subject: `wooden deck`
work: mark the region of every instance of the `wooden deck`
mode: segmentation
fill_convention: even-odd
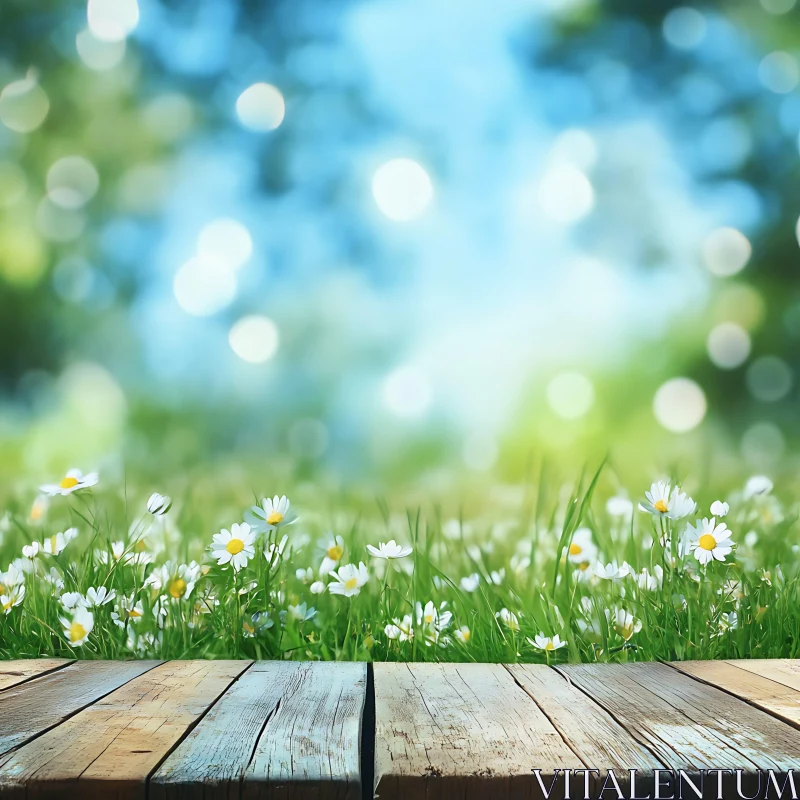
[[[612,771],[630,797],[629,770],[637,769],[636,792],[643,797],[660,770],[683,770],[696,777],[704,770],[741,770],[742,791],[752,797],[760,769],[784,774],[800,766],[800,661],[741,661],[559,666],[396,664],[352,664],[232,661],[96,662],[45,659],[0,663],[0,798],[152,798],[156,800],[199,798],[300,798],[358,800],[377,794],[381,800],[427,798],[541,798],[555,778],[552,800],[564,797],[563,771],[572,770],[572,798],[583,798],[587,786],[596,797]],[[738,796],[733,773],[724,778],[725,796]],[[716,797],[716,778],[706,786],[704,795]],[[610,787],[602,797],[618,797]]]

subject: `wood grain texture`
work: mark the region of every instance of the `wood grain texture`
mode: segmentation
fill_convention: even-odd
[[[0,756],[21,745],[62,722],[66,719],[129,681],[158,665],[161,661],[135,661],[123,662],[101,661],[78,661],[54,672],[0,692]]]
[[[23,659],[0,662],[0,691],[4,690],[65,667],[74,662],[70,659],[56,658],[42,658],[40,659]]]
[[[740,668],[791,688],[800,691],[800,659],[752,659],[750,660],[731,660],[730,663]]]
[[[694,771],[698,768],[715,769],[743,769],[752,773],[759,769],[787,770],[796,767],[800,756],[800,732],[760,710],[720,690],[692,678],[664,664],[641,663],[637,664],[568,665],[556,668],[599,703],[621,723],[631,735],[651,750],[670,768]]]
[[[551,722],[502,665],[421,663],[415,664],[374,664],[376,720],[375,760],[376,792],[382,800],[425,798],[532,798],[541,795],[532,769],[541,768],[544,780],[557,768],[581,769],[585,766],[565,742]]]
[[[730,693],[754,705],[796,727],[800,727],[800,692],[785,685],[739,667],[737,662],[721,661],[689,661],[672,663],[670,666],[705,683]]]
[[[183,800],[201,795],[206,800],[214,798],[269,798],[361,800],[360,749],[362,716],[366,694],[366,664],[338,663],[257,662],[225,695],[151,778],[149,795],[152,800]]]
[[[0,758],[0,795],[4,798],[57,798],[80,797],[95,800],[145,800],[147,777],[194,724],[252,662],[248,661],[173,661],[161,665],[135,678],[61,724],[15,751]]]
[[[610,714],[556,670],[544,665],[526,665],[516,664],[506,666],[512,676],[543,712],[583,763],[604,772],[610,768],[623,777],[631,769],[636,769],[643,780],[652,777],[653,769],[663,769],[667,766],[631,735]]]

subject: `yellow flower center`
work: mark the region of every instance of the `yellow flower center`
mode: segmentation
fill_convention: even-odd
[[[462,639],[464,642],[468,642],[471,636],[471,631],[467,630],[463,630],[461,635]]]
[[[277,525],[284,520],[284,515],[277,511],[273,511],[267,518],[266,520],[269,525]]]
[[[233,538],[227,543],[226,548],[227,552],[232,555],[235,555],[241,552],[244,548],[244,543],[242,539]]]
[[[146,548],[146,543],[143,539],[139,539],[136,543],[134,547],[135,551],[140,552],[144,552]]]
[[[32,507],[30,516],[33,521],[37,521],[43,517],[45,509],[44,504],[40,503],[35,503]]]
[[[590,562],[586,561],[579,563],[579,570],[583,572],[587,570],[590,566]]]
[[[2,609],[4,612],[9,611],[13,604],[13,600],[9,599],[8,601],[3,604]]]
[[[666,500],[660,499],[654,504],[654,508],[661,513],[666,513],[668,510],[668,506]]]
[[[70,626],[69,631],[69,638],[71,643],[74,643],[84,638],[87,634],[85,627],[81,624],[79,622],[73,621]]]
[[[50,547],[52,552],[55,553],[57,549],[57,536],[55,535],[51,537],[50,538]]]
[[[338,561],[342,558],[343,554],[343,547],[338,545],[334,545],[328,549],[326,554],[328,558],[334,561]]]
[[[703,549],[708,551],[712,551],[716,546],[716,541],[713,535],[706,533],[699,538],[698,543],[699,547]]]
[[[555,647],[552,640],[548,640],[548,641],[545,646],[545,651],[554,651]]]
[[[185,593],[187,588],[187,582],[182,578],[178,577],[171,582],[169,588],[169,593],[173,598],[178,599],[182,597]]]
[[[424,616],[424,621],[426,624],[430,624],[433,622],[434,618],[432,614],[428,614]]]
[[[346,580],[345,583],[345,588],[349,590],[357,588],[358,582],[357,578],[353,577]]]
[[[73,488],[79,484],[79,481],[75,477],[67,476],[60,482],[60,487],[63,489],[68,489]]]
[[[580,554],[584,550],[581,546],[573,542],[569,548],[569,554],[575,556]]]
[[[142,617],[142,613],[137,610],[136,608],[132,609],[128,612],[128,617],[133,619]]]
[[[246,622],[243,622],[243,630],[248,633],[250,634],[254,634],[255,632],[255,627],[250,624]]]

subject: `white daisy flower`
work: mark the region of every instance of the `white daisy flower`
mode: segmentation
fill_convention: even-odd
[[[213,536],[213,543],[211,547],[211,556],[217,560],[218,565],[225,565],[230,563],[236,572],[246,566],[255,553],[254,545],[256,534],[248,523],[241,524],[233,524],[230,531],[223,529]]]
[[[319,580],[313,582],[309,588],[310,592],[317,595],[324,593],[327,587],[325,583]]]
[[[366,546],[368,551],[373,557],[387,560],[392,559],[397,559],[406,557],[412,553],[412,548],[409,546],[398,545],[393,539],[386,543],[380,542],[377,548],[371,545]]]
[[[296,571],[296,578],[306,584],[313,582],[314,578],[314,573],[313,568],[309,567],[304,569],[299,567]]]
[[[255,533],[270,532],[284,526],[294,523],[298,517],[296,513],[291,507],[290,502],[286,496],[261,499],[261,504],[252,507],[245,515],[245,519]]]
[[[711,504],[710,509],[713,516],[719,518],[723,517],[727,515],[730,509],[729,503],[718,500]]]
[[[153,516],[160,517],[168,513],[172,505],[172,501],[169,496],[153,493],[148,500],[146,507],[148,512]]]
[[[87,589],[85,599],[86,597],[86,606],[90,608],[104,605],[114,600],[116,596],[115,590],[109,591],[103,586],[97,588],[91,587]]]
[[[677,487],[671,488],[670,482],[658,481],[651,485],[650,491],[645,493],[646,502],[639,504],[640,510],[645,511],[656,517],[677,520],[687,516],[695,511],[696,503],[685,493]]]
[[[78,529],[74,527],[58,533],[45,539],[41,546],[41,550],[46,553],[52,555],[58,555],[65,549],[67,545],[79,535]]]
[[[519,631],[520,626],[517,615],[510,611],[505,607],[495,614],[495,617],[501,621],[506,627],[513,631]]]
[[[39,542],[33,542],[28,545],[24,545],[22,548],[22,553],[24,557],[31,560],[37,557],[41,550],[41,546]]]
[[[280,559],[282,557],[288,541],[288,535],[284,535],[277,544],[273,543],[268,544],[264,551],[264,555],[270,565],[275,566]]]
[[[526,638],[529,643],[535,647],[546,652],[551,652],[564,647],[567,646],[567,641],[561,640],[558,634],[552,637],[548,637],[543,633],[541,632],[533,638],[535,639]]]
[[[384,629],[385,636],[390,639],[402,642],[412,640],[414,636],[413,622],[410,614],[406,614],[402,620],[394,618],[392,624],[387,624]]]
[[[480,582],[480,575],[476,572],[461,578],[459,585],[462,590],[468,593],[472,593],[476,591]]]
[[[606,510],[609,516],[617,518],[624,517],[629,517],[633,511],[633,504],[630,499],[622,495],[618,495],[608,499],[606,503]]]
[[[592,540],[592,534],[590,528],[582,527],[576,530],[567,551],[567,557],[570,562],[576,564],[589,564],[597,558],[597,549]]]
[[[7,592],[0,594],[0,610],[5,615],[9,615],[14,607],[21,604],[25,595],[25,585],[18,585],[9,588]]]
[[[145,582],[145,586],[150,586],[158,592],[162,592],[176,601],[190,596],[201,573],[201,568],[194,560],[188,564],[176,565],[170,561],[154,570]]]
[[[8,566],[7,572],[0,572],[0,594],[11,595],[18,587],[23,585],[25,573],[13,563]]]
[[[135,623],[140,622],[144,615],[144,610],[141,601],[137,601],[133,593],[128,596],[121,596],[118,600],[115,606],[115,610],[111,612],[111,618],[118,627],[124,627],[128,621]]]
[[[498,586],[502,584],[505,578],[505,568],[501,568],[500,570],[492,570],[487,577],[487,581],[492,584]]]
[[[338,572],[332,570],[329,575],[336,580],[328,585],[328,589],[331,594],[344,595],[342,596],[351,597],[359,594],[361,588],[365,585],[369,578],[369,573],[365,564],[361,561],[357,567],[352,564],[345,565],[339,568]]]
[[[770,494],[774,488],[773,483],[768,477],[761,475],[756,475],[747,480],[744,490],[744,499],[749,500],[757,496]]]
[[[287,610],[287,615],[290,619],[301,622],[310,620],[317,614],[315,607],[308,608],[306,603],[304,602],[297,605],[288,605]]]
[[[464,625],[454,631],[455,638],[463,644],[468,644],[470,640],[471,636],[471,631],[469,627]]]
[[[73,611],[80,607],[86,607],[86,600],[80,592],[65,592],[59,597],[59,602],[66,611]]]
[[[688,526],[687,531],[692,537],[691,547],[695,557],[704,566],[713,560],[724,562],[726,556],[732,552],[734,544],[730,537],[730,532],[725,523],[716,524],[716,518],[705,518],[694,526]]]
[[[601,579],[616,581],[624,579],[632,573],[632,568],[625,562],[620,566],[615,560],[605,565],[598,561],[594,568],[594,574]]]
[[[81,646],[85,643],[94,625],[94,618],[93,614],[83,607],[77,607],[74,612],[71,618],[61,618],[65,638],[74,647]]]
[[[653,575],[645,567],[640,574],[635,578],[640,589],[648,591],[656,591],[662,586],[664,573],[662,567],[658,564],[653,567]]]
[[[339,535],[335,536],[331,535],[326,539],[320,540],[319,544],[324,551],[324,556],[319,569],[319,576],[327,576],[332,570],[336,569],[344,554],[344,538]]]
[[[615,631],[627,642],[633,635],[641,630],[642,626],[642,622],[634,617],[631,613],[620,607],[614,608],[614,616],[613,623]]]
[[[32,504],[28,519],[31,524],[41,524],[45,518],[51,501],[47,495],[39,495]]]
[[[417,622],[418,626],[424,626],[433,629],[442,630],[449,625],[452,619],[452,612],[445,610],[447,604],[443,602],[438,609],[432,601],[428,601],[423,608],[421,602],[416,602],[415,606]]]
[[[97,484],[99,480],[97,473],[89,473],[85,475],[78,469],[71,469],[66,475],[58,484],[48,484],[40,487],[40,491],[49,496],[55,496],[60,495],[65,496],[81,490],[89,488]]]

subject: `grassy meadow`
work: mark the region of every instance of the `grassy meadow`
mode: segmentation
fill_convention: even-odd
[[[796,657],[800,646],[797,509],[766,476],[751,476],[718,497],[666,479],[622,489],[602,470],[559,485],[543,472],[527,486],[489,486],[467,504],[404,506],[393,499],[348,496],[299,483],[289,495],[235,491],[223,481],[187,488],[173,498],[126,482],[112,486],[100,476],[73,471],[29,492],[17,491],[0,510],[0,658],[53,655],[80,658],[233,658],[527,662]]]

